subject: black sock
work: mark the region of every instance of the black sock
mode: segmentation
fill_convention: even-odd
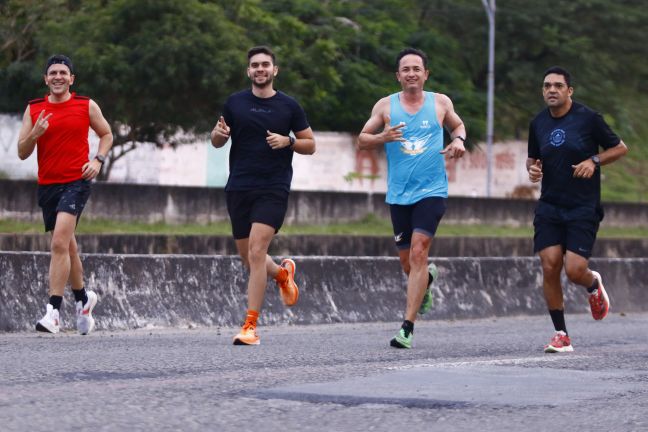
[[[410,333],[413,333],[414,327],[414,323],[410,321],[406,320],[405,320],[402,325],[402,329],[405,331],[405,335],[406,337],[409,336]]]
[[[52,305],[54,309],[60,310],[60,307],[62,303],[63,297],[61,296],[59,296],[51,295],[48,303]]]
[[[564,310],[549,310],[550,315],[555,329],[557,331],[562,331],[566,333],[567,334],[566,326],[565,321],[564,314]]]
[[[594,278],[594,279],[593,283],[591,287],[587,288],[588,293],[593,293],[598,287],[599,283],[597,278]]]
[[[77,302],[81,301],[83,306],[87,303],[88,299],[86,291],[84,287],[80,288],[82,289],[76,290],[72,290],[73,293],[75,298],[75,302]]]

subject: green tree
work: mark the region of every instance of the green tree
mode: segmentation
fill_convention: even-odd
[[[56,10],[64,6],[62,0],[53,0],[46,2],[35,0],[6,0],[0,2],[0,112],[19,112],[23,110],[26,100],[38,96],[42,96],[43,90],[39,93],[35,93],[35,89],[42,88],[43,81],[41,68],[36,65],[34,61],[39,49],[34,39],[41,23],[46,22],[53,18]]]
[[[249,44],[241,30],[226,19],[221,8],[216,5],[195,0],[118,0],[110,1],[88,0],[46,22],[35,36],[35,40],[40,49],[35,58],[38,65],[51,53],[62,52],[70,56],[76,64],[76,91],[90,96],[99,103],[111,125],[116,140],[103,176],[109,176],[111,165],[142,142],[176,145],[182,138],[181,131],[203,132],[212,126],[225,97],[231,88],[241,86],[244,61],[240,54]]]

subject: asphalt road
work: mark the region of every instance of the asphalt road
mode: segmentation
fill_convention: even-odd
[[[237,329],[144,329],[122,332],[97,331],[86,338],[70,332],[54,336],[32,333],[0,334],[0,431],[169,431],[173,430],[230,431],[542,431],[547,430],[648,431],[648,314],[612,314],[603,322],[595,322],[587,315],[566,316],[575,353],[544,355],[541,348],[553,334],[548,316],[458,321],[418,321],[413,350],[397,350],[387,346],[399,323],[347,324],[259,328],[263,344],[256,347],[233,346],[230,339]]]

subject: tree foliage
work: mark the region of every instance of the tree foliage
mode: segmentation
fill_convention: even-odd
[[[377,99],[399,89],[395,76],[394,58],[403,47],[414,46],[428,52],[431,73],[428,89],[449,94],[475,142],[484,135],[488,23],[480,0],[50,0],[0,0],[0,90],[0,111],[21,112],[28,99],[43,95],[42,64],[51,53],[60,52],[71,56],[77,68],[77,92],[89,95],[99,103],[117,136],[113,161],[135,142],[177,143],[179,130],[202,132],[210,130],[228,94],[247,86],[245,52],[251,45],[268,44],[277,52],[280,71],[276,86],[297,98],[304,105],[313,129],[358,132]],[[645,116],[628,114],[628,99],[647,100],[648,54],[645,31],[648,26],[648,10],[641,0],[574,0],[568,1],[498,0],[496,18],[496,136],[500,139],[525,135],[530,117],[542,107],[540,85],[544,69],[557,63],[571,70],[575,78],[576,98],[605,113],[620,133],[635,134],[638,122],[646,122]]]

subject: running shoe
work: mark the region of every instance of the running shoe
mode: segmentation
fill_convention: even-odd
[[[593,276],[598,280],[598,288],[589,295],[589,300],[592,317],[596,320],[600,320],[604,319],[607,315],[609,310],[609,304],[610,306],[609,298],[603,284],[601,276],[598,272],[592,271]]]
[[[420,315],[427,313],[431,308],[433,304],[433,298],[431,286],[438,277],[438,269],[434,263],[430,263],[428,266],[429,282],[418,312]]]
[[[412,345],[413,333],[411,332],[406,332],[402,327],[397,334],[390,342],[390,346],[397,348],[404,348],[411,349]]]
[[[293,306],[297,302],[299,295],[299,290],[294,280],[296,265],[292,259],[284,259],[280,266],[286,270],[286,272],[279,272],[276,280],[280,290],[280,294],[283,301],[286,306]]]
[[[47,304],[46,309],[46,314],[42,319],[37,322],[36,327],[36,331],[51,333],[55,334],[59,332],[61,323],[60,322],[59,314],[59,310],[53,308],[52,304]]]
[[[88,290],[87,295],[88,301],[83,305],[81,301],[76,302],[77,324],[77,330],[82,335],[87,335],[95,328],[95,321],[92,315],[92,312],[98,300],[98,295],[94,291]]]
[[[569,336],[563,331],[556,331],[552,339],[549,344],[544,347],[544,353],[555,353],[570,352],[574,351]]]
[[[234,345],[260,345],[260,339],[256,332],[256,326],[250,322],[246,322],[242,327],[241,331],[234,337],[233,342]]]

